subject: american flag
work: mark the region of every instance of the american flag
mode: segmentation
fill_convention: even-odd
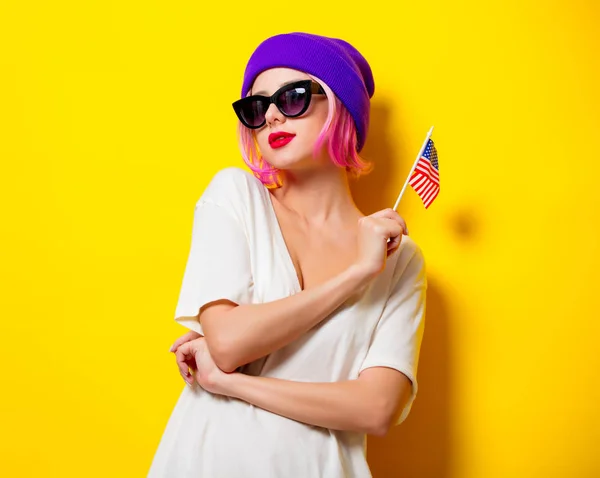
[[[409,181],[410,184],[423,201],[425,208],[428,208],[429,206],[437,196],[440,190],[438,157],[433,141],[429,139],[423,153],[420,158]]]

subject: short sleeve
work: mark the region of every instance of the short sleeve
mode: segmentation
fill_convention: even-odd
[[[245,230],[232,213],[228,209],[202,197],[195,205],[191,244],[175,313],[175,321],[199,333],[204,334],[198,319],[199,311],[204,305],[217,300],[226,299],[239,305],[251,303],[253,284],[248,239]]]
[[[393,280],[393,287],[375,331],[365,359],[361,367],[360,372],[368,368],[380,366],[395,369],[406,375],[412,383],[411,395],[396,424],[402,423],[408,415],[417,394],[418,386],[416,377],[420,348],[424,331],[426,290],[427,286],[424,259],[421,251],[415,243],[405,238],[413,252],[407,251],[409,258],[404,260],[399,257]]]

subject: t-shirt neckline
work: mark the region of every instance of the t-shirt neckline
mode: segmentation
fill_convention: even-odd
[[[294,286],[297,292],[303,291],[290,253],[284,238],[283,232],[272,201],[272,196],[269,190],[263,185],[264,190],[267,195],[268,207],[275,225],[275,237],[279,247],[279,251],[287,268],[289,273],[292,274]]]

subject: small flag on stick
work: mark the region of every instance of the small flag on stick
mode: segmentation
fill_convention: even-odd
[[[439,193],[440,188],[439,175],[439,168],[437,152],[434,143],[430,138],[433,130],[433,125],[428,133],[416,159],[414,164],[394,207],[396,209],[407,185],[410,184],[423,202],[425,208],[428,208]]]
[[[424,152],[420,158],[409,181],[410,184],[423,201],[425,208],[428,208],[438,194],[440,189],[439,176],[439,169],[437,153],[433,140],[429,139]]]

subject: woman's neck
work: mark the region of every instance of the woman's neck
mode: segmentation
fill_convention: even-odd
[[[350,189],[348,175],[344,169],[334,167],[330,168],[318,168],[307,170],[289,170],[281,171],[283,186],[272,191],[273,195],[285,209],[298,216],[298,219],[313,226],[318,226],[326,224],[331,225],[336,223],[344,224],[350,221],[354,222],[363,215],[355,205]]]

